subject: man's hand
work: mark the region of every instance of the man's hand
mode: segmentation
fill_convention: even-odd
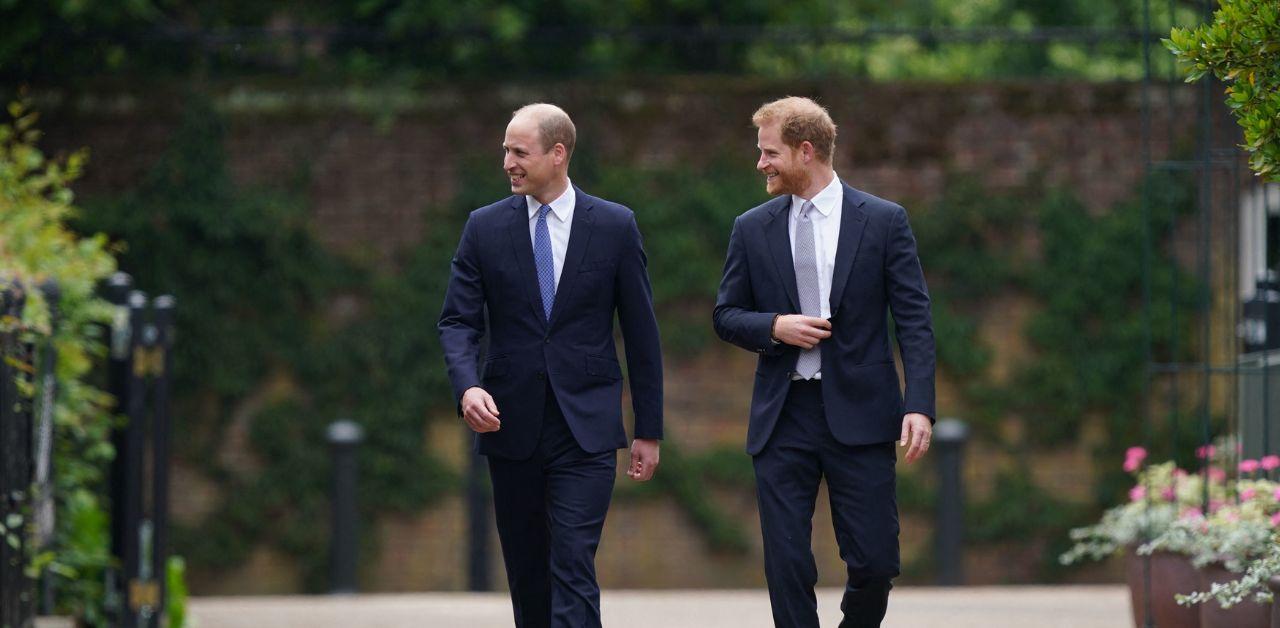
[[[659,463],[659,441],[655,439],[637,439],[633,440],[631,447],[631,462],[626,474],[634,480],[643,482],[652,479]]]
[[[800,315],[783,315],[776,318],[772,330],[772,336],[779,341],[787,344],[805,349],[810,349],[817,345],[820,341],[831,336],[831,323],[825,319]]]
[[[905,457],[905,462],[909,464],[922,457],[929,448],[932,430],[932,424],[926,415],[918,413],[910,413],[904,415],[901,438],[897,445],[908,447]]]
[[[497,431],[502,426],[498,417],[499,412],[491,395],[479,387],[471,387],[465,391],[461,400],[462,416],[470,428],[477,433],[484,433]]]

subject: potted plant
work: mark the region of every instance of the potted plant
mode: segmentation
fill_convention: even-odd
[[[1220,470],[1203,476],[1190,474],[1170,462],[1141,468],[1148,453],[1141,446],[1127,449],[1124,469],[1135,476],[1136,482],[1129,494],[1129,502],[1106,510],[1098,524],[1071,530],[1071,538],[1076,544],[1059,558],[1064,565],[1087,559],[1100,560],[1120,552],[1126,552],[1126,575],[1130,590],[1135,626],[1145,626],[1149,604],[1151,618],[1161,627],[1199,627],[1198,609],[1177,605],[1175,594],[1189,594],[1199,588],[1199,579],[1187,554],[1153,547],[1143,555],[1136,552],[1139,547],[1163,536],[1179,519],[1196,510],[1204,495],[1206,480],[1211,495],[1218,500],[1226,498],[1225,475]]]
[[[1240,466],[1241,476],[1250,476],[1235,483],[1236,496],[1233,501],[1211,504],[1209,514],[1197,513],[1180,519],[1142,550],[1166,549],[1186,553],[1200,570],[1200,585],[1194,594],[1177,596],[1180,604],[1198,604],[1202,626],[1264,627],[1270,624],[1280,627],[1280,620],[1268,619],[1274,612],[1272,587],[1280,588],[1280,583],[1272,584],[1280,574],[1280,484],[1263,479],[1255,479],[1258,470],[1270,471],[1280,467],[1280,457],[1269,456],[1260,461],[1243,461]]]

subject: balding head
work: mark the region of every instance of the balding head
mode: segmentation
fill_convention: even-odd
[[[576,142],[576,127],[566,112],[556,105],[545,103],[534,103],[523,107],[514,112],[511,122],[532,122],[538,129],[540,142],[544,151],[549,151],[557,144],[563,145],[566,152],[566,160],[572,155]]]

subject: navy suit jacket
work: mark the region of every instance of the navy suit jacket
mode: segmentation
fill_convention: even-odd
[[[500,430],[477,435],[477,452],[516,460],[530,456],[538,442],[548,380],[573,435],[584,450],[595,453],[627,446],[621,411],[622,373],[614,341],[614,313],[620,322],[631,383],[636,438],[662,438],[662,368],[659,335],[641,237],[633,212],[622,205],[587,195],[575,186],[576,202],[568,245],[549,323],[544,316],[529,229],[529,218],[525,196],[514,196],[471,212],[456,252],[438,328],[455,400],[469,388],[479,386],[492,395],[499,410]],[[488,353],[480,364],[480,340],[488,332]]]
[[[935,417],[935,348],[927,289],[904,208],[843,184],[842,218],[830,294],[832,336],[821,342],[821,385],[828,424],[837,441],[849,445],[881,443],[899,439],[903,415],[912,411]],[[768,441],[783,406],[799,354],[799,348],[771,342],[774,315],[800,312],[788,227],[792,196],[783,194],[741,215],[735,220],[713,317],[716,333],[724,340],[759,354],[747,440],[747,453],[758,454]],[[904,400],[889,341],[886,313],[893,315],[906,381]]]

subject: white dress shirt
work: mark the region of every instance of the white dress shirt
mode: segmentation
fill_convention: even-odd
[[[571,181],[564,192],[550,203],[552,210],[546,218],[554,261],[554,275],[557,291],[559,284],[571,231],[572,222],[576,201],[576,194]],[[535,243],[538,215],[542,204],[530,195],[525,195],[528,207],[531,243]]]
[[[843,187],[838,177],[833,176],[832,181],[810,200],[814,205],[816,211],[811,211],[809,217],[813,227],[815,260],[818,274],[820,305],[820,318],[829,319],[831,315],[830,298],[832,280],[839,237],[843,197]],[[793,261],[795,258],[795,246],[796,228],[805,199],[797,195],[793,195],[791,209],[789,215],[789,236]],[[818,380],[822,379],[822,374],[819,370],[812,378]],[[803,379],[796,373],[791,379],[796,380]]]
[[[820,293],[821,318],[830,318],[831,314],[830,300],[832,280],[839,237],[843,198],[842,183],[838,177],[833,177],[832,181],[810,200],[814,204],[816,211],[811,211],[809,216],[813,226],[815,250],[815,259],[817,267]],[[795,243],[796,229],[803,203],[807,200],[793,194],[791,209],[789,216],[789,235],[793,261],[795,254]]]

